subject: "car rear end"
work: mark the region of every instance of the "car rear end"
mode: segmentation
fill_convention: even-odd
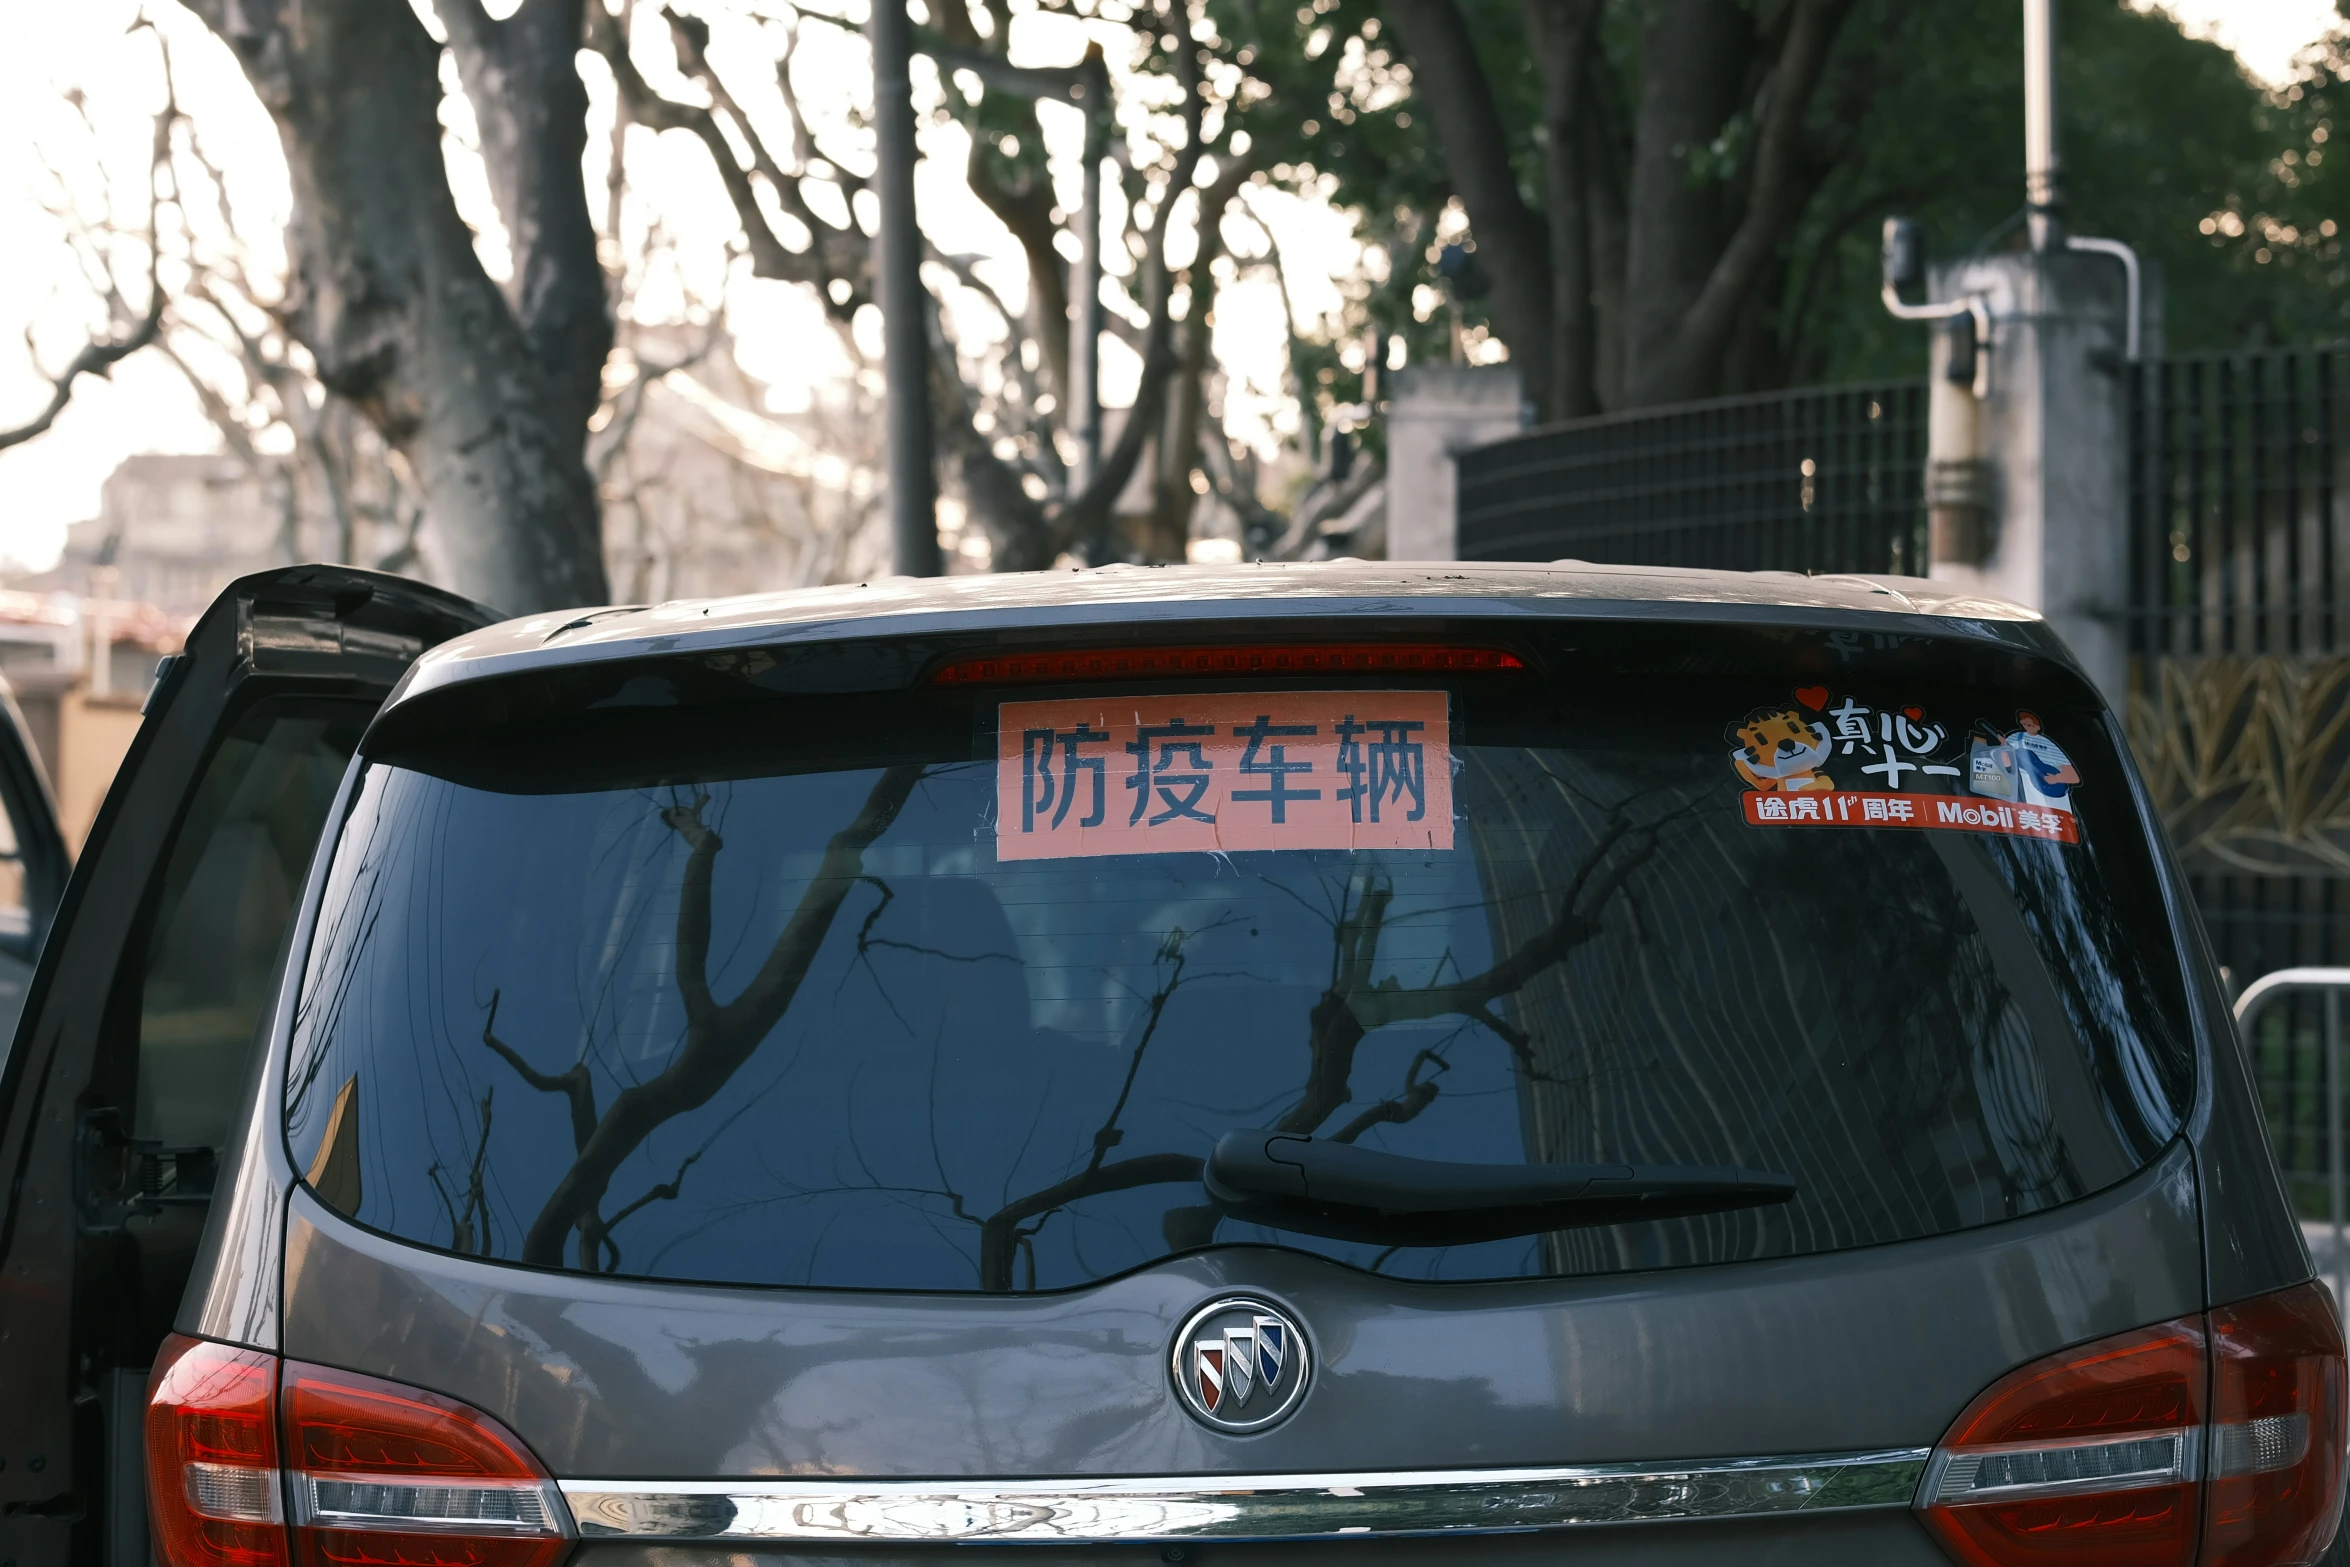
[[[1520,572],[1498,587],[1424,586],[1156,615],[1040,601],[960,614],[685,632],[608,626],[579,654],[439,653],[368,735],[312,878],[239,1171],[150,1406],[157,1532],[169,1567],[287,1561],[483,1567],[828,1559],[913,1563],[983,1544],[996,1560],[2269,1563],[2309,1560],[2332,1538],[2342,1496],[2342,1339],[2278,1194],[2215,985],[2110,714],[2031,622],[1869,609],[1884,596],[1822,588],[1775,606],[1574,592],[1573,573]]]

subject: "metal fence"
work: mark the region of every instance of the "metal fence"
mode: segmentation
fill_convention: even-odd
[[[1459,549],[1465,560],[1554,560],[1745,569],[1921,573],[1925,570],[1925,382],[1917,381],[1789,390],[1613,415],[1540,429],[1465,453],[1459,458]]]
[[[2343,660],[2350,655],[2350,409],[2350,347],[2175,357],[2143,366],[2133,378],[2128,625],[2133,661],[2132,731],[2141,758],[2192,756],[2204,798],[2166,801],[2218,959],[2238,987],[2279,971],[2350,962],[2350,880],[2326,864],[2247,866],[2263,842],[2344,841],[2337,787],[2346,767]],[[2341,1089],[2327,1012],[2339,999],[2285,993],[2246,1023],[2245,1041],[2280,1165],[2300,1213],[2331,1220],[2341,1209]],[[2215,818],[2243,824],[2235,839],[2204,831]]]
[[[2181,357],[2144,365],[2133,381],[2130,622],[2132,651],[2155,656],[2290,655],[2340,651],[2350,630],[2350,549],[2342,546],[2341,465],[2345,451],[2342,391],[2350,387],[2350,349],[2328,348]]]
[[[2350,449],[2350,347],[2182,356],[2141,366],[2132,382],[2129,639],[2134,657],[2133,737],[2142,754],[2193,755],[2214,803],[2233,789],[2272,808],[2234,814],[2258,836],[2310,839],[2328,832],[2327,788],[2345,767],[2340,660],[2350,655]],[[2281,863],[2254,871],[2223,840],[2207,853],[2195,826],[2213,813],[2182,807],[2176,823],[2219,960],[2239,983],[2284,967],[2350,962],[2350,887],[2333,865]]]

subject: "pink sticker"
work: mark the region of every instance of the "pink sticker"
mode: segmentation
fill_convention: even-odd
[[[1144,853],[1453,848],[1448,693],[1364,690],[1079,698],[1000,704],[997,774],[997,855],[1004,861]]]

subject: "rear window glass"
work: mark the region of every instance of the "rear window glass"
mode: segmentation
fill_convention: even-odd
[[[338,839],[297,1020],[286,1115],[294,1156],[326,1200],[379,1231],[475,1257],[609,1274],[769,1285],[969,1291],[1068,1289],[1208,1245],[1272,1244],[1415,1280],[1504,1279],[1780,1257],[1947,1233],[2043,1210],[2126,1177],[2173,1137],[2191,1086],[2180,975],[2122,765],[2086,698],[2007,655],[1963,665],[1928,642],[1868,654],[1816,633],[1602,644],[1530,645],[1522,671],[958,690],[611,710],[370,761]],[[1723,1212],[1442,1245],[1443,1235],[1312,1234],[1233,1216],[1202,1185],[1202,1160],[1231,1130],[1265,1129],[1456,1164],[1728,1165],[1792,1180],[1793,1199]],[[643,676],[625,699],[659,704],[664,682]]]

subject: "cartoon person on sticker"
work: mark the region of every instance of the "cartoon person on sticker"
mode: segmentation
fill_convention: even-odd
[[[2082,782],[2079,773],[2065,752],[2043,733],[2039,715],[2027,710],[2016,713],[2018,729],[2004,737],[2004,744],[2011,749],[2015,759],[2020,804],[2071,812],[2070,788]]]
[[[1805,792],[1834,790],[1834,781],[1818,770],[1829,758],[1833,744],[1825,726],[1806,719],[1800,710],[1791,705],[1759,708],[1727,733],[1734,746],[1729,756],[1738,775],[1754,790],[1766,792]]]

